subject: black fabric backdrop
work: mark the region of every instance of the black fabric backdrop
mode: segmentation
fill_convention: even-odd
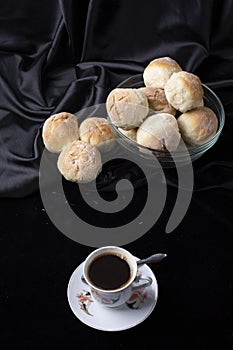
[[[126,0],[34,0],[0,1],[0,177],[1,231],[1,307],[4,325],[0,341],[4,349],[11,343],[30,349],[46,344],[55,346],[72,344],[86,348],[99,347],[147,349],[152,346],[163,349],[201,349],[232,349],[232,293],[233,289],[232,270],[232,214],[233,166],[232,143],[233,119],[233,2],[229,0],[175,0]],[[155,228],[136,242],[127,246],[135,255],[144,257],[157,249],[168,252],[168,260],[156,271],[160,289],[159,303],[153,315],[141,325],[127,332],[110,334],[96,331],[82,324],[73,315],[66,301],[66,289],[69,276],[91,249],[77,244],[59,233],[46,216],[38,191],[39,166],[43,148],[41,133],[43,122],[52,114],[62,111],[75,112],[89,106],[104,102],[109,91],[125,78],[140,73],[151,60],[163,56],[171,56],[185,69],[198,75],[202,81],[215,91],[223,103],[226,115],[225,127],[217,143],[200,159],[193,163],[195,188],[189,209],[182,223],[172,235],[163,235],[168,211],[163,214]],[[176,191],[171,180],[170,203],[174,201]]]

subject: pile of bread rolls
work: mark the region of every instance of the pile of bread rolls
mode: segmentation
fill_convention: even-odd
[[[141,145],[153,149],[165,151],[176,151],[182,139],[187,146],[198,146],[203,144],[213,137],[217,131],[218,125],[218,119],[213,110],[205,106],[203,98],[204,92],[200,78],[194,74],[183,70],[175,60],[169,57],[160,57],[151,61],[144,70],[143,75],[143,81],[145,86],[140,88],[116,88],[109,93],[106,102],[106,107],[110,121],[115,125],[122,134]]]
[[[44,122],[42,130],[42,138],[46,149],[50,152],[58,154],[57,166],[61,174],[69,181],[80,183],[86,183],[95,180],[102,169],[101,153],[109,151],[114,145],[115,137],[112,131],[109,123],[106,118],[98,117],[89,117],[82,121],[79,127],[78,118],[73,114],[65,112],[61,112],[51,116]]]
[[[115,137],[110,124],[114,124],[123,135],[137,143],[153,150],[173,152],[178,149],[181,139],[189,146],[198,146],[203,144],[214,136],[218,128],[218,119],[213,110],[205,106],[203,100],[204,93],[201,81],[197,75],[183,70],[175,60],[169,57],[161,57],[153,60],[144,69],[143,76],[144,86],[139,88],[114,88],[107,97],[106,108],[110,121],[101,117],[88,117],[79,124],[76,115],[66,112],[62,112],[53,115],[45,121],[42,130],[42,136],[44,144],[47,150],[58,155],[57,165],[60,172],[67,180],[75,182],[89,182],[95,180],[102,169],[101,152],[107,152],[114,146]]]

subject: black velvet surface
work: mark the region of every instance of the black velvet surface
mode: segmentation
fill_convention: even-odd
[[[78,348],[149,349],[232,349],[233,315],[233,227],[232,220],[233,174],[232,139],[233,123],[233,24],[232,20],[233,4],[231,0],[185,1],[93,0],[49,0],[22,1],[0,1],[0,214],[1,221],[0,238],[0,308],[2,323],[0,333],[0,344],[4,350],[13,345],[27,349],[36,349],[45,346],[74,346]],[[42,123],[52,114],[62,111],[75,112],[98,103],[104,103],[109,91],[125,78],[143,72],[144,68],[154,57],[169,56],[177,60],[184,69],[199,75],[202,81],[213,89],[222,101],[226,116],[225,126],[217,143],[201,158],[194,162],[194,191],[188,211],[179,226],[170,234],[165,234],[165,227],[176,198],[177,191],[172,170],[167,170],[168,182],[168,193],[166,205],[161,216],[154,226],[143,237],[125,246],[136,256],[144,257],[157,251],[167,252],[168,256],[159,266],[152,266],[159,284],[159,297],[155,310],[143,323],[131,329],[120,332],[104,332],[95,330],[81,323],[73,314],[68,304],[66,290],[70,275],[92,249],[68,239],[51,222],[43,206],[39,190],[39,169],[43,145],[41,138]],[[141,198],[145,198],[145,189],[142,183],[135,188],[136,212]],[[67,190],[72,198],[72,186],[67,183]],[[112,168],[112,173],[115,177],[119,171]],[[102,219],[106,226],[107,219],[105,215]],[[123,175],[128,175],[123,167]]]

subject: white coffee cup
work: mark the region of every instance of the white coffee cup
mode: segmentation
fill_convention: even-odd
[[[92,297],[102,305],[110,307],[116,307],[125,303],[130,297],[132,293],[140,289],[150,286],[152,283],[152,278],[149,276],[144,276],[138,273],[138,268],[136,259],[130,252],[123,248],[115,246],[105,246],[95,250],[88,255],[83,264],[83,281],[88,284],[91,289]]]

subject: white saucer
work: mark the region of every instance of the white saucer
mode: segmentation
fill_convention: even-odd
[[[67,295],[69,304],[73,312],[80,321],[93,328],[106,331],[119,331],[131,328],[143,322],[152,312],[157,302],[158,294],[158,286],[157,281],[151,269],[146,265],[141,266],[139,270],[143,275],[150,276],[153,281],[151,286],[136,292],[132,295],[128,302],[121,306],[116,308],[110,308],[101,305],[92,298],[89,287],[81,281],[83,263],[81,263],[72,274],[68,284]]]

